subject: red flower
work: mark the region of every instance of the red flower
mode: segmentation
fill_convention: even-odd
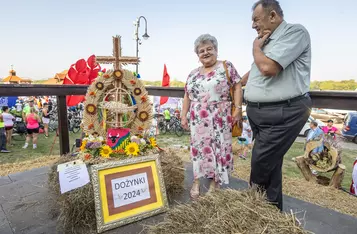
[[[220,159],[222,166],[225,166],[227,161],[224,157],[221,157]]]
[[[232,116],[227,116],[227,121],[228,123],[232,123]]]
[[[141,97],[142,102],[146,102],[147,101],[147,97],[146,96],[142,96],[144,97]]]
[[[192,147],[192,156],[195,157],[198,155],[198,150],[197,149]]]
[[[208,116],[208,112],[205,110],[201,110],[199,114],[200,114],[200,118],[207,118]]]
[[[91,96],[95,96],[95,92],[94,91],[90,92],[89,96],[90,95]]]
[[[136,83],[136,81],[134,80],[130,80],[130,83],[133,85],[137,84]]]
[[[89,160],[91,157],[91,155],[90,154],[86,154],[84,157],[85,160]]]
[[[209,147],[204,147],[203,150],[203,154],[208,154],[212,153],[212,149]]]
[[[108,78],[110,78],[109,74],[104,74],[103,77],[107,79]]]
[[[214,76],[215,72],[216,71],[211,71],[211,72],[207,74],[208,79],[209,78],[213,76]]]
[[[92,122],[88,127],[88,129],[92,129],[94,126],[94,124]]]
[[[194,117],[195,113],[193,110],[192,110],[190,114],[190,117],[192,121],[195,119],[195,115]]]
[[[93,55],[89,57],[87,61],[83,59],[78,60],[76,63],[71,65],[68,71],[68,73],[64,80],[63,84],[68,85],[82,84],[83,85],[90,85],[98,75],[98,73],[101,69],[99,64],[96,62],[96,58],[95,55]],[[69,95],[71,96],[67,96],[67,106],[74,106],[83,101],[85,97],[86,96]]]
[[[229,161],[231,160],[231,155],[229,154],[226,155],[226,160]]]
[[[223,126],[223,119],[220,117],[216,116],[215,120],[218,124],[221,129]]]

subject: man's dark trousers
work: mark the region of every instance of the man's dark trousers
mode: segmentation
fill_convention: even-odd
[[[247,113],[255,141],[252,152],[250,185],[256,185],[267,194],[268,201],[273,202],[281,211],[283,207],[282,190],[282,170],[283,158],[286,153],[294,142],[304,125],[307,121],[310,114],[312,103],[308,94],[295,101],[288,101],[284,103],[274,104],[266,104],[248,103],[247,109]]]

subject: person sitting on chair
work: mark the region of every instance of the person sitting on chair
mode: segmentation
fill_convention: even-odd
[[[318,123],[316,121],[312,121],[310,124],[310,130],[307,136],[306,143],[313,141],[319,141],[323,138],[324,134],[324,132],[318,127]],[[315,154],[320,153],[323,151],[324,148],[323,141],[320,146],[315,148],[313,148],[315,149],[311,152]]]

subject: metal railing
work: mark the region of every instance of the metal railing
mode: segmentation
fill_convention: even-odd
[[[51,85],[29,84],[2,84],[0,87],[0,96],[57,96],[59,127],[60,151],[61,155],[70,153],[68,125],[67,117],[66,96],[69,95],[85,95],[88,87],[87,85]],[[332,91],[311,91],[310,94],[312,99],[313,107],[320,108],[324,108],[348,110],[357,110],[357,92]],[[184,88],[170,87],[170,88],[147,86],[146,88],[149,94],[153,96],[184,97]]]

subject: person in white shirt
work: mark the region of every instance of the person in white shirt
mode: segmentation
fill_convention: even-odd
[[[22,112],[22,105],[19,100],[16,100],[16,105],[15,103],[16,108],[17,113],[18,112]]]
[[[240,154],[239,157],[243,159],[246,159],[248,151],[251,146],[252,142],[252,132],[251,127],[248,120],[247,116],[243,116],[243,124],[242,133],[241,137],[238,138],[239,144],[242,144],[243,146],[243,154]]]
[[[9,109],[10,110],[8,106],[3,106],[2,109],[3,113],[2,114],[5,127],[6,135],[6,140],[8,145],[12,146],[12,136],[13,128],[15,117],[11,114],[9,113]]]

